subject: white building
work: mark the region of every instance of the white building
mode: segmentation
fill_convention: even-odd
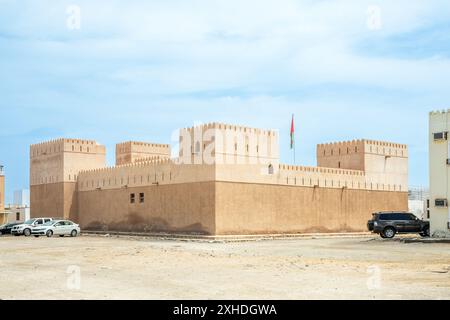
[[[437,236],[450,236],[450,213],[448,204],[450,185],[450,146],[449,142],[450,120],[450,110],[442,111],[430,112],[429,119],[429,165],[430,187],[430,230],[432,235]]]

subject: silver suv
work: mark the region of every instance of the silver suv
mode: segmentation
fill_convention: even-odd
[[[17,225],[12,228],[11,230],[11,234],[17,236],[23,235],[28,236],[32,235],[32,230],[36,227],[43,225],[43,224],[54,220],[54,218],[34,218],[26,221],[22,224]]]

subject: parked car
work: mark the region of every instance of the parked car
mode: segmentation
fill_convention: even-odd
[[[32,229],[32,234],[36,237],[46,235],[47,237],[51,237],[54,235],[58,235],[63,238],[65,235],[69,235],[72,237],[76,237],[80,233],[80,229],[79,225],[71,221],[67,220],[52,220],[40,226],[36,227]]]
[[[421,220],[411,213],[403,212],[378,212],[373,214],[373,219],[368,221],[367,225],[369,231],[380,234],[381,238],[392,238],[398,233],[417,233],[423,237],[430,237],[430,226],[428,221]]]
[[[26,221],[22,224],[17,225],[12,228],[11,230],[11,234],[18,236],[22,235],[29,236],[32,234],[32,230],[37,226],[44,225],[42,224],[55,220],[52,218],[34,218]]]
[[[8,223],[0,226],[0,235],[9,234],[11,234],[11,230],[14,226],[24,223],[22,222],[17,222],[13,223]]]

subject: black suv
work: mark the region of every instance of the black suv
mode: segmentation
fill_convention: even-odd
[[[411,213],[401,212],[379,212],[373,214],[373,219],[368,221],[368,230],[379,234],[383,238],[393,238],[396,233],[419,233],[420,236],[425,237],[430,237],[430,229],[429,222],[421,220]]]

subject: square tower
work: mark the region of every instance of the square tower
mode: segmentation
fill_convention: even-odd
[[[378,184],[379,186],[390,185],[397,191],[407,192],[408,188],[408,150],[407,145],[381,141],[367,140],[357,140],[323,144],[317,145],[317,167],[337,168],[363,171],[367,179],[371,183]]]
[[[106,166],[105,147],[91,140],[67,139],[59,139],[30,146],[30,197],[31,217],[38,217],[45,216],[69,219],[77,221],[78,208],[77,197],[77,184],[78,174],[81,170],[90,169],[101,168]]]
[[[134,163],[138,160],[145,158],[153,158],[157,157],[163,159],[169,159],[171,154],[170,145],[166,144],[148,143],[144,142],[131,141],[127,142],[116,144],[116,165],[121,165]]]
[[[189,128],[185,128],[180,131],[180,146],[179,155],[182,162],[192,164],[228,164],[232,165],[239,164],[260,164],[267,165],[271,164],[275,167],[278,167],[279,161],[279,139],[278,132],[274,130],[266,130],[240,126],[217,123],[212,123]]]

